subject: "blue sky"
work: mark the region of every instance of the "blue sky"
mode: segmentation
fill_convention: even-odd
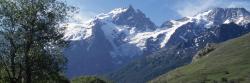
[[[220,7],[228,8],[229,7],[242,7],[248,9],[246,10],[250,10],[250,0],[66,0],[66,2],[70,5],[75,6],[79,8],[79,12],[78,16],[82,21],[86,21],[101,13],[106,13],[114,9],[115,8],[122,8],[127,7],[131,4],[135,9],[139,9],[146,14],[146,16],[150,18],[152,21],[158,25],[162,24],[165,21],[174,19],[178,19],[185,16],[191,16],[199,12],[209,9],[209,8]]]

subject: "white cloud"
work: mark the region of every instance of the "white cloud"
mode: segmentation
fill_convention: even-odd
[[[87,12],[83,11],[84,13],[81,12],[79,13],[72,14],[70,20],[69,18],[68,24],[80,24],[84,25],[86,23],[90,20],[94,18],[93,17],[97,14],[91,12]]]
[[[84,22],[88,21],[93,18],[93,17],[97,15],[97,13],[88,11],[80,11],[80,13],[75,16],[75,20],[76,19],[84,23]]]
[[[92,11],[93,10],[89,10],[91,9],[84,6],[86,5],[83,5],[84,2],[85,4],[87,0],[66,0],[68,1],[65,0],[68,4],[69,5],[79,8],[78,9],[77,11],[80,13],[73,14],[73,18],[70,20],[72,21],[80,23],[86,23],[84,22],[88,21],[96,15],[97,15],[97,13]]]
[[[176,7],[177,11],[177,13],[178,13],[182,16],[192,16],[198,13],[199,12],[203,11],[216,5],[218,0],[196,0],[197,1],[193,1],[181,3],[177,3]]]

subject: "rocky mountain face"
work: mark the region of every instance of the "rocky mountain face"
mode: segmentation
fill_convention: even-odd
[[[115,9],[110,12],[105,14],[101,14],[97,16],[85,25],[75,24],[71,24],[70,27],[66,31],[65,39],[71,42],[69,48],[65,49],[65,54],[68,58],[68,63],[67,67],[68,71],[67,73],[68,77],[73,77],[81,75],[93,75],[106,73],[111,71],[123,65],[136,58],[141,56],[145,53],[150,53],[154,51],[148,51],[147,45],[150,39],[154,39],[155,34],[151,34],[157,29],[157,26],[139,10],[136,10],[131,6],[127,8],[121,8]]]
[[[242,35],[249,31],[246,24],[250,22],[250,16],[249,12],[242,8],[217,8],[202,12],[192,17],[187,17],[177,20],[166,21],[161,27],[158,27],[139,10],[136,10],[131,6],[127,8],[117,8],[108,13],[98,15],[86,24],[71,24],[69,28],[66,31],[65,40],[71,41],[70,46],[63,51],[68,58],[67,73],[66,71],[67,76],[71,78],[76,76],[85,75],[96,75],[111,72],[127,64],[129,65],[114,73],[110,77],[119,81],[130,82],[134,80],[139,80],[146,81],[143,79],[149,79],[169,70],[185,64],[189,63],[194,54],[208,43],[217,43]],[[135,66],[138,71],[130,75],[123,75],[122,72],[126,72],[125,74],[132,73],[128,71],[134,71]],[[148,62],[152,63],[156,62],[160,65],[156,66],[149,66]],[[149,73],[143,78],[144,73],[148,71],[154,71],[154,73]],[[139,59],[140,60],[134,62],[130,63],[131,61]],[[139,78],[134,78],[138,75]],[[122,79],[123,77],[129,79]],[[139,71],[144,70],[146,71]]]
[[[250,20],[249,17],[250,16],[249,12],[242,8],[216,8],[198,14],[192,17],[186,17],[182,19],[174,21],[169,21],[165,22],[162,26],[166,26],[170,29],[174,30],[167,42],[162,50],[153,53],[153,54],[149,55],[144,58],[134,61],[130,63],[126,66],[119,70],[109,75],[110,78],[115,80],[120,83],[135,82],[135,83],[140,82],[145,82],[171,70],[189,63],[192,61],[192,57],[197,53],[197,51],[204,47],[210,43],[219,43],[233,38],[238,37],[247,33],[250,32],[250,24],[248,24]],[[174,27],[178,24],[178,27]]]
[[[123,26],[126,25],[129,27],[136,27],[136,30],[140,31],[144,32],[142,31],[150,30],[154,30],[158,27],[151,21],[150,20],[150,19],[145,16],[144,13],[139,10],[135,10],[132,6],[129,6],[126,10],[126,12],[120,13],[116,15],[112,18],[112,23],[114,23],[114,24]]]

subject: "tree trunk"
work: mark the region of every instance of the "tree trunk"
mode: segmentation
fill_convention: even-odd
[[[31,70],[29,62],[29,58],[27,54],[26,56],[26,60],[25,61],[26,67],[25,65],[26,69],[25,71],[26,77],[26,83],[31,83]]]
[[[27,37],[27,41],[25,51],[25,69],[26,79],[26,83],[32,83],[32,73],[30,59],[29,53],[32,43],[32,39],[30,34],[28,34]]]

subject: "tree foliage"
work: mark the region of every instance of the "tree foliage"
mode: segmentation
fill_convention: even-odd
[[[61,74],[64,69],[64,64],[66,63],[66,59],[62,53],[63,48],[67,45],[67,42],[62,39],[63,35],[63,31],[65,27],[60,25],[68,20],[69,14],[75,10],[74,8],[69,6],[62,1],[52,0],[0,0],[0,61],[0,65],[2,69],[0,71],[0,80],[4,80],[5,82],[18,83],[22,82],[31,83],[36,83],[55,82],[63,80]]]

